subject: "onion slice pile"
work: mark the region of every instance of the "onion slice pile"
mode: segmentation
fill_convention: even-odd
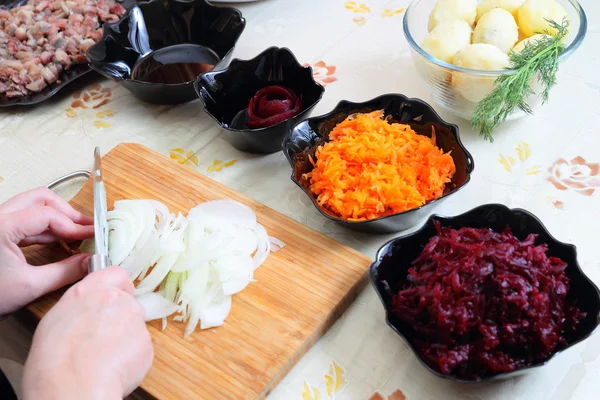
[[[163,319],[163,330],[167,324],[167,317],[175,313],[174,321],[187,322],[184,337],[189,336],[200,323],[200,330],[222,325],[231,310],[232,296],[245,288],[253,279],[255,269],[264,263],[271,251],[276,251],[286,245],[279,240],[268,236],[264,227],[258,223],[254,211],[243,204],[229,200],[219,200],[202,203],[190,210],[187,216],[171,214],[165,204],[152,200],[119,200],[108,214],[109,234],[109,258],[112,265],[119,265],[127,271],[133,281],[138,281],[135,291],[136,298],[145,310],[147,320]]]

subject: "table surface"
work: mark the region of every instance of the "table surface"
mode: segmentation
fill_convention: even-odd
[[[378,247],[395,235],[376,236],[349,232],[319,215],[305,194],[289,180],[290,168],[281,152],[265,156],[241,153],[232,148],[212,119],[204,114],[198,100],[181,106],[155,106],[142,103],[113,82],[98,79],[68,87],[58,97],[33,108],[0,110],[0,202],[24,190],[43,185],[70,171],[91,168],[93,148],[99,145],[104,153],[123,141],[141,143],[236,190],[373,257]],[[578,51],[561,67],[559,84],[552,92],[550,102],[528,118],[504,124],[495,134],[495,143],[484,142],[467,123],[440,110],[442,118],[459,125],[462,139],[475,158],[476,167],[468,187],[436,209],[437,214],[456,215],[484,203],[501,203],[530,210],[540,218],[557,239],[577,245],[581,267],[599,285],[600,267],[597,242],[600,219],[600,135],[597,119],[600,112],[600,75],[596,72],[600,61],[600,3],[593,0],[581,0],[590,22],[587,37]],[[555,400],[597,398],[600,388],[600,335],[596,335],[558,357],[536,373],[502,383],[469,386],[459,385],[437,378],[425,370],[407,346],[385,323],[383,308],[372,287],[368,285],[343,316],[303,358],[268,399],[338,400],[347,399],[499,399]],[[272,45],[289,47],[301,61],[313,65],[315,76],[326,85],[326,93],[312,115],[327,113],[342,99],[362,101],[393,91],[432,102],[411,61],[409,47],[402,33],[402,17],[409,0],[365,0],[350,3],[343,0],[267,0],[236,4],[248,21],[233,57],[250,59]],[[73,104],[75,97],[100,91],[98,87],[105,88],[103,98]],[[68,198],[78,191],[81,181],[60,189],[60,194]]]

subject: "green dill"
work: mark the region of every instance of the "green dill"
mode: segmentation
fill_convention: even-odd
[[[548,20],[551,27],[557,30],[556,35],[544,37],[526,44],[520,53],[510,52],[510,65],[506,70],[514,70],[513,73],[501,75],[496,81],[496,86],[490,94],[478,103],[471,120],[472,126],[487,140],[493,142],[492,132],[502,122],[517,108],[528,114],[532,114],[532,110],[526,101],[528,96],[535,93],[530,85],[535,74],[544,88],[541,95],[543,104],[547,101],[551,89],[556,83],[556,76],[559,66],[559,56],[565,47],[562,41],[567,34],[569,23],[565,18],[561,24]]]

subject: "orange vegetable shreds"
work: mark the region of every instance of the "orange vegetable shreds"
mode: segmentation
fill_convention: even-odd
[[[332,130],[329,136],[330,141],[318,147],[315,155],[317,160],[310,159],[315,168],[304,176],[309,180],[311,191],[316,194],[318,202],[324,207],[345,220],[367,220],[416,208],[442,195],[446,184],[450,181],[455,172],[455,165],[451,156],[436,146],[435,131],[432,138],[417,134],[408,125],[397,123],[389,123],[381,110],[368,113],[351,115]]]

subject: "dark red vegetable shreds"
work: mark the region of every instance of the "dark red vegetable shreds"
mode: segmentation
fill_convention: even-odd
[[[299,114],[303,109],[303,105],[302,98],[297,96],[294,91],[286,87],[274,85],[275,86],[268,86],[258,91],[250,100],[248,107],[248,120],[245,124],[251,129],[263,128],[275,125]]]
[[[458,230],[442,227],[436,222],[437,235],[431,238],[409,271],[408,282],[393,298],[394,312],[400,320],[412,325],[419,352],[433,368],[444,374],[450,374],[466,379],[478,379],[485,376],[508,371],[547,359],[556,348],[565,344],[564,332],[572,330],[585,315],[566,300],[570,282],[564,272],[567,264],[558,258],[547,256],[547,245],[534,245],[537,235],[530,234],[523,242],[513,236],[508,227],[502,234],[488,229],[462,228]]]

